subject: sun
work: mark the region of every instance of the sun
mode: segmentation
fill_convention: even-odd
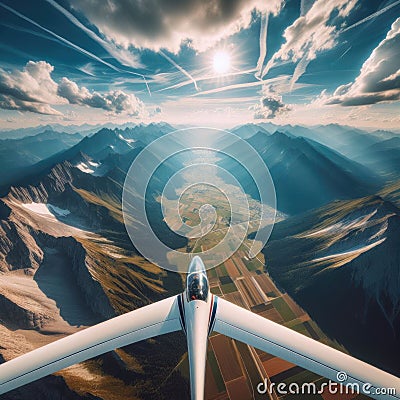
[[[227,73],[230,69],[231,63],[231,58],[229,54],[225,51],[218,51],[214,54],[213,61],[213,68],[215,73],[220,75],[223,74]]]

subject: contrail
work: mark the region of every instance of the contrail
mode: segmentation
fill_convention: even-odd
[[[275,59],[276,61],[276,54],[278,53],[275,53],[271,59],[268,62],[266,66],[263,70],[261,77],[262,79],[267,75],[269,71],[274,65]]]
[[[256,68],[257,70],[256,74],[255,75],[256,78],[260,78],[262,75],[263,71],[263,67],[266,55],[267,55],[267,35],[268,27],[269,13],[263,13],[261,20],[260,35],[259,39],[260,53]]]
[[[352,49],[352,46],[351,46],[338,58],[341,59]]]
[[[194,97],[211,94],[218,93],[230,90],[239,89],[250,87],[258,86],[267,84],[281,81],[287,79],[287,76],[282,75],[277,77],[265,80],[258,80],[254,82],[242,83],[224,86],[213,89],[211,89],[207,91],[203,91],[192,95],[189,97]]]
[[[90,37],[103,47],[106,51],[120,62],[130,67],[137,68],[138,64],[136,60],[132,60],[132,58],[128,59],[125,57],[121,57],[117,50],[116,52],[116,48],[106,41],[101,38],[94,32],[88,28],[83,24],[72,14],[53,0],[44,0],[46,1],[64,15],[68,20],[79,28],[83,31]]]
[[[295,83],[305,71],[309,62],[305,63],[304,57],[296,67],[293,77],[291,82],[292,88]],[[301,0],[300,7],[300,17],[304,17],[313,6],[315,0]],[[278,50],[272,57],[268,62],[265,68],[263,68],[260,75],[262,80],[266,76],[271,68],[275,66],[275,62],[277,58]],[[293,78],[297,77],[294,81],[293,79]]]
[[[26,21],[30,23],[49,34],[56,38],[62,42],[69,47],[95,60],[112,69],[117,72],[124,73],[133,74],[131,75],[139,76],[143,78],[150,96],[151,94],[148,84],[144,75],[130,71],[122,70],[111,64],[105,61],[99,57],[92,53],[86,50],[71,42],[63,37],[48,29],[10,7],[0,2],[0,6],[17,16]]]
[[[290,91],[292,91],[294,87],[295,84],[298,80],[305,72],[311,60],[308,59],[306,54],[298,63],[293,74],[290,84]]]
[[[191,80],[192,84],[193,83],[196,90],[197,91],[199,91],[196,80],[194,79],[192,75],[179,65],[172,59],[166,54],[161,50],[159,50],[159,54],[160,54],[175,67]]]
[[[59,11],[72,23],[78,27],[86,33],[90,37],[102,46],[105,50],[122,64],[124,64],[133,68],[137,68],[137,62],[131,59],[131,57],[127,58],[121,58],[120,55],[116,49],[106,41],[101,38],[83,24],[72,14],[53,0],[45,0]],[[142,77],[145,83],[147,89],[150,95],[151,95],[150,89],[146,78],[143,74],[137,73],[130,71],[126,71],[126,72]],[[125,63],[128,61],[128,64]]]
[[[159,89],[152,92],[161,92],[182,87],[193,84],[193,80],[188,80],[170,86]],[[227,73],[222,76],[226,77],[231,76],[236,76],[246,74],[253,75],[253,73],[257,70],[254,68],[246,70],[238,70],[235,72]],[[216,79],[215,75],[206,75],[204,76],[198,77],[196,78],[196,82],[197,82]]]
[[[341,30],[340,33],[343,33],[356,27],[377,17],[399,4],[400,4],[400,0],[398,0],[393,3],[374,13],[363,19],[348,27]]]

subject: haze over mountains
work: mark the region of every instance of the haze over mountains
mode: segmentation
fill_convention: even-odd
[[[22,177],[27,168],[57,153],[65,150],[80,142],[83,138],[79,133],[69,134],[62,132],[55,132],[51,130],[47,130],[33,136],[29,136],[19,139],[8,139],[0,140],[0,181],[2,186],[13,181],[18,177]]]
[[[114,129],[122,129],[134,127],[144,127],[146,124],[125,123],[125,124],[106,123],[104,124],[99,124],[67,125],[55,124],[41,125],[33,127],[21,128],[12,130],[2,129],[0,131],[0,139],[17,139],[22,138],[28,136],[33,136],[46,131],[63,132],[71,134],[79,132],[83,136],[91,135],[103,128]]]
[[[3,197],[0,202],[0,316],[2,340],[0,353],[5,360],[16,355],[15,329],[19,329],[21,348],[34,347],[77,330],[86,325],[133,309],[181,291],[183,287],[182,278],[152,265],[138,255],[126,234],[121,207],[122,189],[126,173],[134,159],[147,144],[175,129],[163,123],[115,128],[102,127],[93,132],[58,132],[46,130],[17,139],[0,140],[0,185]],[[287,219],[276,225],[272,238],[265,248],[266,270],[282,288],[290,293],[333,339],[344,345],[352,354],[398,373],[394,356],[399,348],[400,310],[400,260],[399,256],[400,204],[399,174],[400,148],[396,134],[389,132],[366,132],[336,125],[315,127],[278,127],[271,124],[248,124],[234,129],[235,133],[253,145],[269,168],[276,187],[278,209]],[[187,382],[173,371],[184,352],[184,342],[168,336],[151,342],[131,346],[67,370],[37,386],[45,398],[53,399],[56,393],[63,398],[102,398],[99,393],[111,390],[120,393],[120,398],[186,398]],[[237,175],[250,195],[257,196],[244,171],[223,159],[221,164]],[[170,235],[155,210],[154,216],[164,237]],[[87,376],[99,383],[97,394],[90,392]],[[59,294],[53,289],[60,283],[60,275],[68,277]],[[18,398],[30,398],[28,387],[20,390]],[[170,242],[178,248],[186,243],[169,236]]]
[[[277,131],[270,136],[260,133],[255,134],[247,140],[259,153],[269,168],[275,185],[279,210],[288,214],[296,214],[319,206],[335,199],[356,197],[372,191],[378,187],[379,179],[372,171],[319,143],[302,137],[295,137],[287,133]]]
[[[357,143],[357,136],[360,142],[375,143],[381,139],[362,131],[354,130],[348,131],[344,128],[327,126],[327,133],[323,132],[322,128],[312,128],[284,126],[278,127],[271,124],[249,124],[234,129],[234,133],[244,139],[256,149],[268,167],[274,182],[277,196],[277,206],[279,211],[291,215],[297,214],[320,206],[337,199],[348,199],[373,193],[383,186],[387,179],[376,170],[340,152],[344,147],[347,155],[351,153],[350,148],[356,154],[362,148]],[[257,195],[257,189],[250,184],[251,179],[246,173],[245,169],[235,165],[229,160],[223,160],[222,164],[225,168],[234,170],[243,185],[253,197]],[[252,157],[244,155],[245,163],[250,165],[256,162]],[[333,130],[337,130],[341,133],[336,137]],[[335,145],[329,146],[328,142]]]

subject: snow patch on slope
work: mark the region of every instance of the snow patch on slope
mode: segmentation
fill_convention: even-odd
[[[81,162],[76,165],[77,168],[83,172],[89,174],[93,174],[97,171],[96,170],[100,165],[101,164],[97,163],[90,161],[86,162],[88,163]]]
[[[317,230],[307,234],[301,235],[302,238],[318,236],[328,233],[329,234],[336,234],[348,230],[356,229],[360,228],[368,222],[377,212],[375,209],[374,211],[366,215],[352,219],[347,220],[334,224],[322,229]]]
[[[58,237],[59,236],[86,236],[92,233],[84,226],[81,220],[73,215],[70,210],[60,208],[48,203],[12,203],[17,206],[29,212],[30,218],[42,231]]]
[[[129,145],[136,142],[136,140],[134,139],[127,139],[125,138],[120,134],[117,136],[122,140],[129,144]]]
[[[384,242],[387,238],[383,238],[381,239],[368,245],[364,246],[355,247],[343,252],[333,254],[318,258],[312,260],[312,262],[316,262],[323,261],[335,258],[343,257],[348,256],[358,256],[363,253],[364,253],[377,246]]]
[[[55,217],[64,217],[70,214],[72,212],[68,211],[70,210],[62,209],[51,204],[39,203],[35,203],[31,202],[33,203],[28,203],[22,204],[23,207],[38,214],[45,216]]]

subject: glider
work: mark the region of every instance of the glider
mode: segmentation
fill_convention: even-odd
[[[400,379],[359,360],[224,300],[210,293],[205,267],[201,259],[197,255],[192,259],[188,272],[186,289],[182,294],[168,298],[88,328],[23,355],[0,365],[0,395],[72,365],[124,346],[159,335],[181,330],[186,334],[190,369],[191,400],[200,400],[204,398],[206,356],[208,336],[214,331],[240,341],[297,365],[339,383],[338,375],[344,372],[348,375],[345,384],[369,385],[370,397],[378,399],[400,399]],[[396,394],[378,395],[382,388],[395,388]]]

